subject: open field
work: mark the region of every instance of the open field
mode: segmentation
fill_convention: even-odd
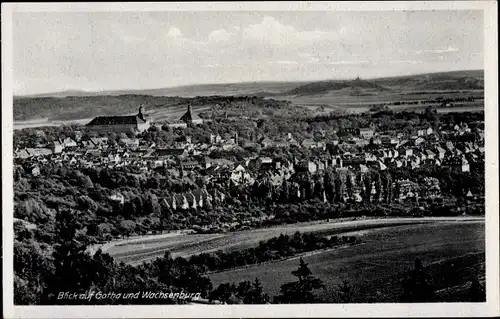
[[[380,92],[370,95],[329,94],[294,95],[276,96],[272,98],[295,101],[297,103],[303,103],[320,104],[322,103],[342,105],[360,105],[367,104],[390,103],[396,101],[406,102],[432,100],[439,98],[447,99],[460,97],[461,98],[476,97],[476,98],[484,96],[484,90],[471,90],[469,91],[452,91],[430,92]]]
[[[49,126],[58,126],[71,124],[75,124],[84,125],[90,122],[94,118],[87,118],[71,120],[52,120],[48,118],[43,118],[39,119],[24,121],[14,121],[14,130],[20,130],[26,128],[31,128]],[[186,111],[187,105],[181,105],[179,106],[173,106],[166,108],[147,110],[147,114],[151,117],[153,121],[178,120]],[[192,106],[192,110],[195,112],[207,111],[211,107],[197,106]],[[128,113],[126,114],[120,114],[123,115],[134,115],[137,113]]]
[[[343,280],[349,280],[354,289],[353,302],[387,302],[396,300],[401,293],[401,281],[403,272],[412,269],[414,260],[419,257],[425,266],[429,266],[434,285],[446,299],[447,289],[466,289],[466,279],[474,275],[484,279],[484,263],[485,241],[484,221],[465,221],[443,222],[398,226],[370,230],[361,234],[363,243],[359,245],[313,253],[303,257],[314,275],[324,281],[326,288],[321,294],[329,302],[335,302],[337,289]],[[277,295],[282,284],[296,279],[290,273],[298,267],[298,258],[293,258],[288,260],[246,267],[248,268],[210,274],[214,286],[226,282],[237,282],[259,278],[264,286],[264,290],[271,295]],[[452,281],[453,287],[446,286]],[[443,276],[451,277],[445,281]]]
[[[184,257],[205,252],[210,252],[218,250],[231,250],[242,249],[257,246],[260,241],[269,239],[284,234],[291,235],[297,231],[321,233],[323,236],[376,228],[382,228],[391,226],[415,224],[433,224],[437,222],[453,221],[482,220],[474,217],[437,218],[395,218],[365,219],[346,221],[341,222],[337,221],[321,223],[309,223],[286,225],[275,227],[249,230],[220,234],[181,234],[169,236],[161,235],[147,237],[143,239],[123,240],[106,245],[103,249],[117,260],[132,264],[136,264],[163,256],[166,251],[170,251],[173,257],[180,256]]]

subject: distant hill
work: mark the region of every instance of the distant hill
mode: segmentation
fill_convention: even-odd
[[[287,91],[304,84],[308,82],[251,82],[247,83],[208,84],[194,85],[190,85],[166,88],[148,89],[139,89],[100,91],[91,92],[87,91],[70,90],[66,91],[31,95],[17,96],[14,98],[33,98],[54,97],[61,98],[75,96],[79,97],[90,96],[109,96],[132,95],[143,95],[158,96],[181,97],[212,96],[216,95],[223,96],[241,96],[252,95],[261,96],[270,95]]]
[[[46,118],[53,120],[82,119],[98,116],[111,115],[124,115],[134,113],[138,111],[138,107],[142,104],[147,105],[147,109],[152,109],[160,107],[173,107],[185,103],[185,99],[172,97],[155,97],[144,95],[130,95],[110,96],[105,95],[101,96],[80,96],[58,97],[43,97],[15,98],[13,112],[15,121],[22,121]]]
[[[406,76],[396,77],[380,78],[375,80],[378,84],[397,89],[407,91],[414,91],[429,90],[433,91],[442,90],[477,90],[484,89],[484,70],[469,70],[467,71],[462,71],[444,72]]]
[[[367,95],[373,95],[379,93],[401,93],[415,91],[436,91],[459,90],[479,90],[484,89],[484,72],[479,70],[474,70],[470,71],[463,71],[436,73],[406,76],[370,79],[341,80],[319,81],[306,84],[280,94],[282,96],[302,96],[323,94],[336,95],[356,95],[360,96]]]
[[[14,121],[22,121],[38,119],[60,120],[77,119],[85,119],[101,115],[134,114],[140,104],[146,105],[147,109],[170,110],[169,112],[183,112],[190,97],[199,104],[192,104],[200,109],[231,98],[229,96],[248,98],[250,102],[244,102],[245,108],[267,108],[262,98],[272,98],[306,104],[311,102],[327,104],[353,101],[357,103],[380,100],[389,101],[402,98],[409,99],[408,94],[426,94],[426,92],[452,92],[484,89],[484,72],[480,70],[472,70],[380,78],[372,79],[334,80],[307,82],[265,82],[222,84],[196,85],[159,89],[92,92],[75,90],[21,97],[14,97]]]
[[[473,90],[484,88],[484,70],[467,70],[465,71],[457,71],[370,79],[342,80],[330,80],[302,82],[259,82],[191,85],[167,88],[96,91],[96,92],[72,90],[59,92],[22,96],[18,96],[14,98],[33,98],[52,97],[61,98],[75,96],[79,97],[104,96],[139,95],[181,97],[212,96],[216,95],[225,96],[244,96],[251,95],[263,97],[300,95],[302,96],[322,94],[343,95],[373,95],[381,92],[404,91]]]
[[[390,91],[389,89],[378,84],[373,81],[362,80],[358,78],[351,81],[324,81],[314,82],[304,85],[298,87],[291,90],[287,92],[282,92],[282,95],[310,95],[327,93],[333,91],[340,91],[344,94],[353,95],[357,95],[372,94],[378,92],[386,91]]]

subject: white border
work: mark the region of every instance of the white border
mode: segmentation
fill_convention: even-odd
[[[152,3],[60,3],[23,4],[2,3],[2,137],[2,191],[3,277],[4,287],[3,292],[4,318],[68,318],[136,317],[140,318],[171,317],[205,318],[214,317],[361,317],[424,317],[428,316],[443,317],[467,317],[500,315],[499,257],[498,164],[498,81],[498,66],[497,3],[493,1],[448,1],[374,2],[365,1],[361,2],[282,2]],[[13,273],[12,262],[13,244],[12,213],[13,209],[12,194],[13,177],[12,170],[12,118],[12,12],[33,12],[56,11],[74,12],[85,11],[268,11],[370,11],[413,10],[472,10],[484,10],[485,36],[485,97],[486,181],[486,279],[487,302],[478,304],[459,303],[425,304],[350,304],[346,305],[326,304],[319,305],[221,306],[206,305],[174,306],[75,306],[71,307],[51,306],[13,306]]]

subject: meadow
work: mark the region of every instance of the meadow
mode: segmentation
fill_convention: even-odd
[[[446,218],[434,217],[432,218],[394,218],[362,219],[346,221],[340,221],[336,220],[329,222],[300,223],[266,228],[248,230],[218,234],[188,234],[166,237],[159,235],[143,239],[125,240],[113,243],[113,245],[107,245],[105,251],[119,261],[134,265],[163,256],[166,251],[171,252],[173,257],[186,257],[204,252],[211,252],[219,250],[227,251],[243,249],[256,246],[262,241],[284,234],[292,235],[298,231],[302,233],[315,233],[325,236],[362,231],[362,230],[375,229],[406,225],[432,225],[436,222],[478,220],[477,218]]]
[[[411,270],[415,259],[419,258],[428,269],[435,288],[445,299],[452,289],[455,296],[466,288],[472,275],[484,280],[484,257],[485,251],[484,222],[441,222],[432,224],[418,224],[376,229],[360,233],[363,244],[303,255],[304,262],[308,263],[313,275],[324,281],[326,288],[319,294],[329,302],[337,302],[337,290],[344,280],[348,280],[353,290],[353,302],[394,302],[402,292],[402,282],[405,272]],[[297,268],[298,256],[287,260],[251,266],[245,268],[210,274],[210,278],[215,285],[227,282],[237,282],[259,278],[263,284],[265,292],[274,295],[278,294],[281,285],[294,280],[291,272]]]

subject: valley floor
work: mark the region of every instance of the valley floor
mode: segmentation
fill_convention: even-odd
[[[448,221],[437,221],[431,224],[418,223],[389,227],[377,228],[360,233],[363,244],[337,249],[333,249],[307,255],[303,257],[314,275],[324,281],[326,288],[318,294],[328,302],[338,302],[337,292],[344,279],[349,281],[354,291],[353,302],[397,302],[402,292],[402,281],[406,272],[412,269],[416,258],[422,260],[424,267],[428,267],[434,286],[441,301],[459,301],[470,283],[471,278],[475,276],[484,282],[485,237],[484,220],[450,220]],[[210,277],[214,286],[227,282],[237,282],[259,278],[263,284],[265,292],[271,295],[277,295],[282,284],[295,280],[291,273],[298,265],[298,257],[286,260],[211,274]]]

